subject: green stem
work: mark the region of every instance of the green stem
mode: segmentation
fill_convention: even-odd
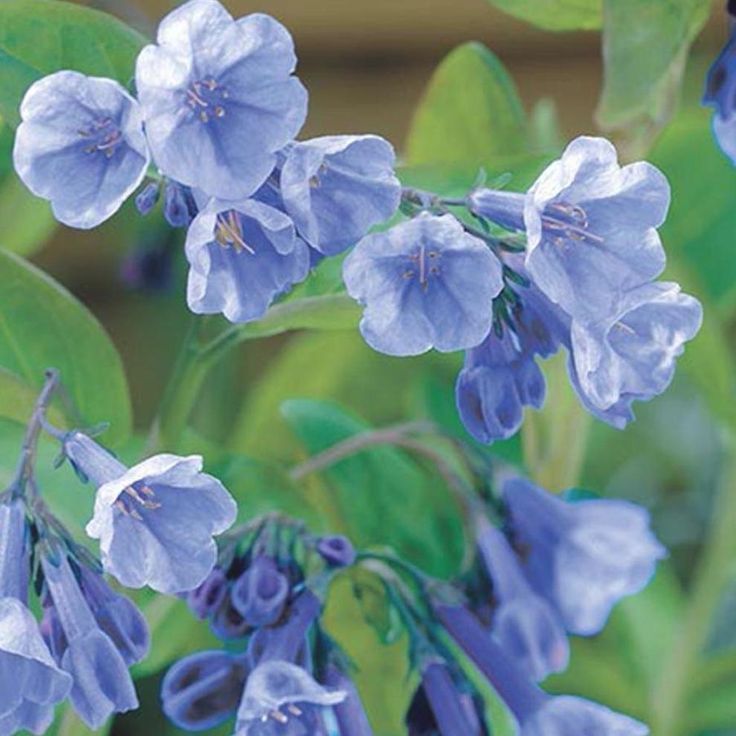
[[[652,726],[653,736],[681,736],[689,732],[687,715],[689,711],[689,699],[697,682],[694,676],[724,591],[732,576],[732,565],[736,552],[736,447],[730,446],[728,460],[724,468],[714,508],[711,530],[694,576],[694,582],[689,601],[667,661],[663,663],[661,678],[654,693]]]

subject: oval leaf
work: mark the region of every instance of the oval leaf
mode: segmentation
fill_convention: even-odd
[[[39,390],[43,382],[45,370],[50,367],[57,368],[74,408],[66,407],[70,423],[91,426],[108,421],[111,426],[104,439],[106,443],[117,444],[129,435],[131,424],[130,398],[121,360],[109,337],[94,316],[66,290],[47,275],[18,256],[0,250],[0,367],[17,377],[29,388]],[[12,417],[17,411],[17,397],[4,391],[0,395],[0,415]]]

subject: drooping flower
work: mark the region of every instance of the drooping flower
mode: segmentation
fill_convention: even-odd
[[[639,592],[649,583],[655,571],[657,562],[667,554],[649,528],[649,514],[644,508],[622,500],[596,499],[567,502],[520,478],[507,481],[502,492],[509,512],[513,536],[526,550],[526,573],[535,591],[543,596],[556,608],[568,632],[585,636],[596,634],[602,630],[614,605],[622,598]]]
[[[190,265],[187,298],[190,309],[197,314],[222,313],[229,321],[238,323],[255,320],[263,316],[275,297],[307,277],[309,269],[308,246],[296,236],[293,224],[289,217],[275,208],[254,200],[247,200],[236,204],[212,200],[200,212],[190,226],[186,242],[186,255]]]
[[[0,504],[0,735],[5,736],[25,729],[39,735],[45,732],[53,720],[54,705],[66,698],[71,687],[71,677],[57,667],[41,635],[37,622],[26,605],[30,570],[29,534],[24,509],[19,500]]]
[[[167,181],[164,190],[163,214],[168,224],[175,228],[181,228],[188,227],[196,216],[198,208],[193,195],[190,189],[176,182],[171,181]]]
[[[249,674],[237,716],[236,736],[306,736],[317,732],[321,709],[339,704],[347,697],[345,692],[328,689],[320,684],[303,668],[290,662],[277,660],[267,660],[259,665]]]
[[[136,86],[144,116],[147,136],[154,160],[164,174],[181,183],[204,190],[208,195],[231,199],[247,197],[257,190],[274,168],[277,152],[294,138],[304,123],[307,106],[307,91],[292,74],[296,65],[293,42],[287,30],[270,16],[254,13],[236,21],[217,0],[191,0],[166,16],[159,26],[156,45],[146,46],[139,55],[136,68]]]
[[[616,310],[623,293],[658,278],[665,266],[665,255],[657,229],[664,222],[670,202],[670,189],[666,178],[657,168],[644,161],[620,167],[614,145],[602,138],[580,137],[570,143],[561,157],[544,171],[526,195],[492,190],[479,190],[469,196],[471,210],[505,227],[527,232],[526,267],[537,287],[576,321],[587,323],[604,319]]]
[[[82,566],[80,570],[80,583],[85,598],[100,629],[105,632],[115,645],[127,665],[131,666],[141,661],[147,656],[150,645],[150,636],[146,620],[138,607],[128,598],[112,590],[102,576],[89,568]]]
[[[702,307],[696,299],[681,292],[677,283],[655,282],[623,294],[618,307],[606,320],[588,325],[573,323],[571,333],[571,354],[574,365],[573,382],[587,407],[600,418],[622,428],[633,415],[630,408],[633,401],[649,399],[664,392],[674,376],[676,358],[682,354],[685,342],[696,336],[702,323]]]
[[[596,736],[646,736],[650,731],[645,725],[596,703],[581,698],[569,696],[550,696],[524,676],[513,658],[492,638],[487,636],[485,630],[477,619],[465,607],[440,605],[435,608],[438,617],[450,635],[489,681],[516,719],[519,726],[519,736],[564,736],[590,733]]]
[[[273,558],[263,555],[258,555],[234,584],[231,593],[232,603],[248,625],[254,627],[269,626],[275,624],[283,613],[290,590],[290,583],[286,576],[280,572]]]
[[[374,349],[390,355],[404,356],[421,354],[433,348],[445,352],[469,348],[480,344],[490,331],[492,323],[492,302],[503,286],[501,263],[481,240],[465,232],[462,226],[452,215],[436,216],[424,213],[410,221],[400,224],[386,232],[369,235],[361,241],[345,260],[343,274],[348,293],[365,307],[360,327],[364,339]]]
[[[467,430],[480,442],[488,443],[510,437],[518,431],[522,424],[524,407],[542,408],[546,394],[544,377],[536,361],[536,357],[547,358],[557,351],[569,332],[558,309],[533,286],[519,289],[516,303],[508,309],[508,321],[501,323],[501,334],[494,328],[480,345],[467,351],[464,366],[458,377],[456,385],[456,403],[462,420]]]
[[[471,694],[461,691],[447,665],[440,660],[428,662],[422,670],[420,686],[413,699],[406,717],[408,736],[470,736],[485,736],[489,733],[483,721],[479,716],[476,705]]]
[[[163,680],[161,692],[164,713],[177,727],[191,731],[203,731],[217,727],[235,715],[243,692],[247,675],[247,667],[243,656],[220,651],[202,651],[188,656],[179,661],[169,669]]]
[[[129,711],[138,707],[138,699],[124,658],[113,641],[98,625],[65,554],[58,550],[53,557],[44,556],[41,562],[48,593],[62,630],[66,646],[59,662],[60,667],[72,677],[73,683],[69,697],[72,705],[83,722],[93,729],[99,728],[112,713]]]
[[[716,138],[722,150],[736,164],[736,30],[733,26],[728,39],[723,49],[711,67],[708,73],[703,103],[714,108],[713,129]]]
[[[216,565],[217,549],[213,537],[227,529],[235,520],[237,509],[231,496],[218,480],[202,472],[202,458],[198,456],[182,457],[168,454],[156,455],[129,469],[83,433],[74,431],[66,434],[63,444],[65,454],[79,471],[97,486],[94,516],[87,526],[88,536],[100,540],[103,568],[127,587],[138,588],[147,585],[160,592],[172,594],[195,589]]]
[[[565,631],[557,613],[545,599],[535,593],[525,578],[519,561],[502,532],[489,523],[484,517],[476,520],[477,530],[477,546],[481,560],[492,582],[495,606],[491,631],[505,651],[513,658],[530,679],[539,682],[552,673],[565,670],[569,660],[569,645]]]
[[[65,224],[79,228],[92,228],[112,216],[143,180],[149,161],[149,155],[143,131],[141,112],[137,102],[116,82],[108,79],[88,77],[73,71],[61,71],[38,80],[27,91],[20,108],[22,121],[16,132],[14,151],[14,164],[19,177],[34,194],[50,201],[55,217]]]
[[[334,692],[345,692],[345,699],[340,703],[333,706],[332,712],[336,723],[338,736],[373,736],[373,731],[359,694],[352,681],[337,665],[331,664],[326,668],[325,685]]]
[[[397,210],[401,194],[401,186],[394,172],[395,154],[390,144],[377,135],[359,136],[329,136],[296,143],[289,147],[280,174],[281,191],[285,208],[295,224],[299,233],[313,248],[326,255],[334,255],[357,243],[373,226],[389,219]]]

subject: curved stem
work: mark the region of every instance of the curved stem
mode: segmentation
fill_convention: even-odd
[[[713,620],[721,601],[723,593],[732,576],[732,563],[736,555],[736,466],[736,447],[731,446],[728,460],[725,465],[714,508],[711,531],[694,576],[694,583],[689,602],[674,641],[668,661],[663,663],[661,678],[654,694],[652,728],[654,736],[680,736],[689,732],[687,718],[689,698],[697,681],[693,676],[708,638]]]

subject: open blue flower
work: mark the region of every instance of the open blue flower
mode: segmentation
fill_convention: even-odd
[[[518,303],[508,309],[509,322],[502,322],[500,335],[494,328],[480,345],[467,351],[464,366],[458,376],[456,387],[456,403],[462,420],[466,428],[478,441],[486,443],[508,438],[516,433],[522,425],[524,407],[542,408],[546,391],[544,377],[536,361],[537,357],[545,358],[554,354],[567,339],[569,330],[559,309],[545,298],[536,288],[530,285],[517,291]]]
[[[502,532],[489,523],[486,519],[481,518],[476,522],[478,530],[476,538],[480,558],[491,580],[495,605],[491,631],[507,653],[515,659],[518,665],[532,680],[541,681],[551,674],[566,669],[569,659],[569,645],[564,628],[557,613],[545,599],[535,593],[525,578],[520,562]]]
[[[305,736],[318,732],[317,725],[321,709],[339,704],[346,698],[346,692],[329,689],[321,685],[303,668],[291,662],[276,660],[269,660],[260,664],[249,674],[237,716],[236,736]]]
[[[400,202],[401,186],[394,172],[395,154],[390,144],[379,136],[366,135],[362,136],[329,136],[293,144],[288,148],[280,176],[281,192],[286,210],[293,220],[299,233],[313,248],[326,255],[334,255],[357,243],[372,226],[388,220],[396,211]]]
[[[664,392],[673,378],[676,360],[683,352],[685,343],[696,335],[702,323],[702,307],[696,299],[681,292],[677,283],[655,282],[623,294],[618,307],[606,320],[588,325],[573,323],[571,333],[571,349],[573,361],[573,382],[587,407],[598,417],[621,428],[633,416],[630,407],[633,400],[647,400]]]
[[[243,656],[220,651],[203,651],[183,658],[169,669],[163,680],[161,694],[164,712],[177,727],[190,731],[203,731],[217,727],[235,715],[242,695],[247,675],[247,668]]]
[[[657,168],[645,162],[619,167],[615,147],[603,138],[579,137],[570,143],[560,159],[551,164],[537,180],[526,195],[482,189],[469,197],[472,210],[510,229],[525,230],[527,238],[526,267],[535,283],[544,294],[577,321],[586,322],[602,319],[615,310],[623,293],[658,277],[665,265],[665,255],[657,229],[664,222],[670,202],[670,189],[666,178]]]
[[[71,704],[82,720],[92,729],[98,729],[112,713],[129,711],[138,707],[138,700],[125,660],[113,641],[98,625],[81,589],[79,582],[66,557],[60,550],[51,557],[44,556],[41,561],[46,588],[64,634],[65,646],[59,662],[61,668],[71,676],[73,681],[70,697]]]
[[[50,201],[55,217],[65,224],[79,228],[92,228],[112,216],[143,179],[150,160],[143,131],[141,112],[137,102],[116,82],[108,79],[87,77],[74,71],[61,71],[38,80],[28,90],[20,107],[22,121],[17,130],[14,149],[14,164],[19,177],[34,194]]]
[[[79,470],[98,486],[93,517],[87,526],[88,536],[100,540],[103,568],[127,587],[137,588],[147,585],[160,592],[172,594],[192,590],[202,583],[216,563],[217,551],[213,536],[225,531],[235,521],[237,509],[231,496],[218,480],[202,472],[203,462],[200,456],[181,457],[168,454],[156,455],[129,469],[82,432],[70,432],[64,440],[64,453]]]
[[[136,85],[145,121],[146,133],[154,160],[164,174],[181,183],[204,190],[208,195],[232,199],[246,197],[256,191],[274,168],[277,152],[294,138],[304,123],[307,107],[307,92],[293,75],[296,63],[292,39],[284,27],[268,15],[253,14],[236,21],[217,0],[191,0],[166,16],[159,26],[156,45],[146,46],[139,55],[136,68]]]
[[[221,313],[232,322],[240,323],[260,319],[275,298],[306,277],[309,271],[309,248],[296,235],[291,218],[278,210],[257,200],[247,200],[236,204],[212,200],[200,212],[190,226],[186,242],[186,255],[190,265],[187,298],[190,309],[197,314]]]
[[[648,584],[654,574],[657,563],[667,553],[650,530],[648,513],[644,508],[622,500],[598,499],[567,502],[520,478],[507,481],[502,492],[508,508],[514,537],[526,550],[526,573],[534,589],[548,600],[558,612],[567,630],[572,633],[585,636],[597,634],[602,630],[614,605],[622,598],[639,592]]]
[[[436,216],[424,213],[385,232],[369,235],[361,241],[344,261],[343,276],[349,294],[366,307],[359,327],[366,342],[376,350],[391,355],[404,356],[421,354],[433,348],[445,352],[475,347],[488,335],[492,324],[492,303],[503,287],[502,268],[497,258],[481,240],[466,233],[461,225],[452,215]]]

